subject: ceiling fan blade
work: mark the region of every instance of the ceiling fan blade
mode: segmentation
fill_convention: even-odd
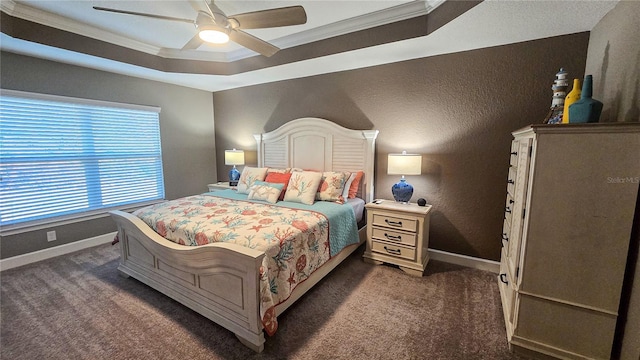
[[[198,48],[203,44],[203,40],[200,38],[198,33],[196,33],[196,35],[190,39],[190,41],[185,44],[182,48],[182,50],[194,50]]]
[[[165,20],[185,22],[187,23],[194,24],[194,20],[190,19],[179,18],[152,14],[144,13],[129,11],[114,9],[107,8],[95,6],[93,6],[93,9],[101,11],[113,12],[114,13],[125,14],[145,17]]]
[[[214,0],[202,0],[211,13],[216,13],[221,14],[226,16],[224,12],[215,4]]]
[[[290,6],[292,7],[287,7],[258,11],[234,15],[229,17],[230,18],[236,20],[239,24],[239,28],[246,29],[253,29],[277,27],[295,25],[305,24],[307,20],[306,12],[302,6]]]
[[[267,57],[269,57],[273,55],[280,50],[279,48],[254,36],[240,30],[232,30],[229,35],[231,40],[249,49],[259,53]]]
[[[202,0],[188,0],[189,3],[193,9],[197,12],[208,12],[208,9],[205,4]]]
[[[214,22],[221,24],[226,23],[226,16],[224,12],[214,3],[214,0],[202,0],[205,4],[207,11],[211,16]],[[222,18],[221,20],[220,16],[221,14]]]

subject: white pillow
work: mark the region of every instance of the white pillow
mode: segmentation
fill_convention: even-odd
[[[267,168],[257,168],[245,166],[238,182],[237,189],[237,193],[249,194],[250,188],[256,181],[260,181],[264,180],[267,172]]]
[[[292,172],[292,175],[287,186],[287,189],[284,197],[284,201],[288,201],[301,203],[311,205],[314,203],[315,198],[322,176],[321,172],[304,171],[300,172]]]
[[[256,181],[255,184],[250,187],[250,190],[248,195],[248,199],[258,200],[262,200],[271,203],[276,203],[285,184],[268,183],[260,181]]]

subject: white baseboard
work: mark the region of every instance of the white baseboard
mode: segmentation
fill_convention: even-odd
[[[498,274],[500,270],[500,263],[495,261],[488,260],[459,254],[451,253],[434,249],[429,249],[430,259],[455,264],[480,270],[492,272]]]
[[[26,254],[0,260],[0,271],[2,271],[40,261],[92,247],[112,242],[117,232],[110,233],[83,240],[78,241]],[[452,253],[434,249],[429,249],[431,259],[495,273],[499,273],[500,264],[499,262]]]
[[[37,251],[0,260],[0,271],[2,271],[21,266],[40,261],[92,247],[112,242],[117,232],[110,233],[83,240],[78,241],[58,246]]]

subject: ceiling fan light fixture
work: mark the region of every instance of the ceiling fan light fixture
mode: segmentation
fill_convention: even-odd
[[[217,26],[201,26],[198,35],[204,41],[209,43],[220,44],[224,44],[229,41],[229,37],[228,30]]]
[[[180,18],[169,16],[93,6],[97,10],[143,17],[187,23],[195,26],[196,32],[191,38],[181,49],[185,51],[196,50],[204,43],[217,44],[224,44],[232,40],[239,45],[256,52],[266,57],[270,57],[279,51],[279,48],[267,42],[244,31],[244,29],[257,29],[306,24],[307,20],[306,12],[302,6],[290,6],[261,10],[239,14],[229,17],[211,0],[197,0],[205,2],[206,8],[196,4],[196,0],[188,0],[197,13],[195,19]]]

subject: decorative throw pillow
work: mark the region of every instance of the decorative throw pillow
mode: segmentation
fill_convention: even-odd
[[[279,183],[283,184],[283,187],[280,195],[278,199],[280,201],[284,200],[284,196],[287,188],[288,183],[291,177],[291,173],[283,173],[271,172],[271,170],[270,169],[266,176],[264,181],[270,183]]]
[[[265,179],[267,168],[257,168],[245,166],[238,182],[237,189],[238,193],[248,194],[250,188],[254,183],[256,181],[261,181]]]
[[[346,183],[350,176],[350,172],[323,172],[320,185],[316,194],[316,200],[337,202],[341,204],[344,203],[343,191]]]
[[[289,173],[291,172],[291,168],[280,169],[276,168],[268,168],[267,175],[271,174],[272,173],[278,173],[282,174]]]
[[[276,203],[284,186],[283,184],[270,183],[261,181],[256,181],[251,187],[248,195],[248,199],[257,200],[261,200],[266,201],[270,203]]]
[[[345,184],[342,195],[344,199],[347,199],[351,183],[352,183],[354,179],[357,174],[357,172],[351,172],[349,177],[346,183]]]
[[[301,172],[292,172],[284,198],[285,201],[296,202],[311,205],[314,203],[316,193],[318,189],[322,176],[322,172],[316,172],[305,171]]]
[[[357,171],[349,187],[348,196],[348,198],[355,198],[357,195],[360,184],[361,181],[364,174],[364,172],[362,171]]]

